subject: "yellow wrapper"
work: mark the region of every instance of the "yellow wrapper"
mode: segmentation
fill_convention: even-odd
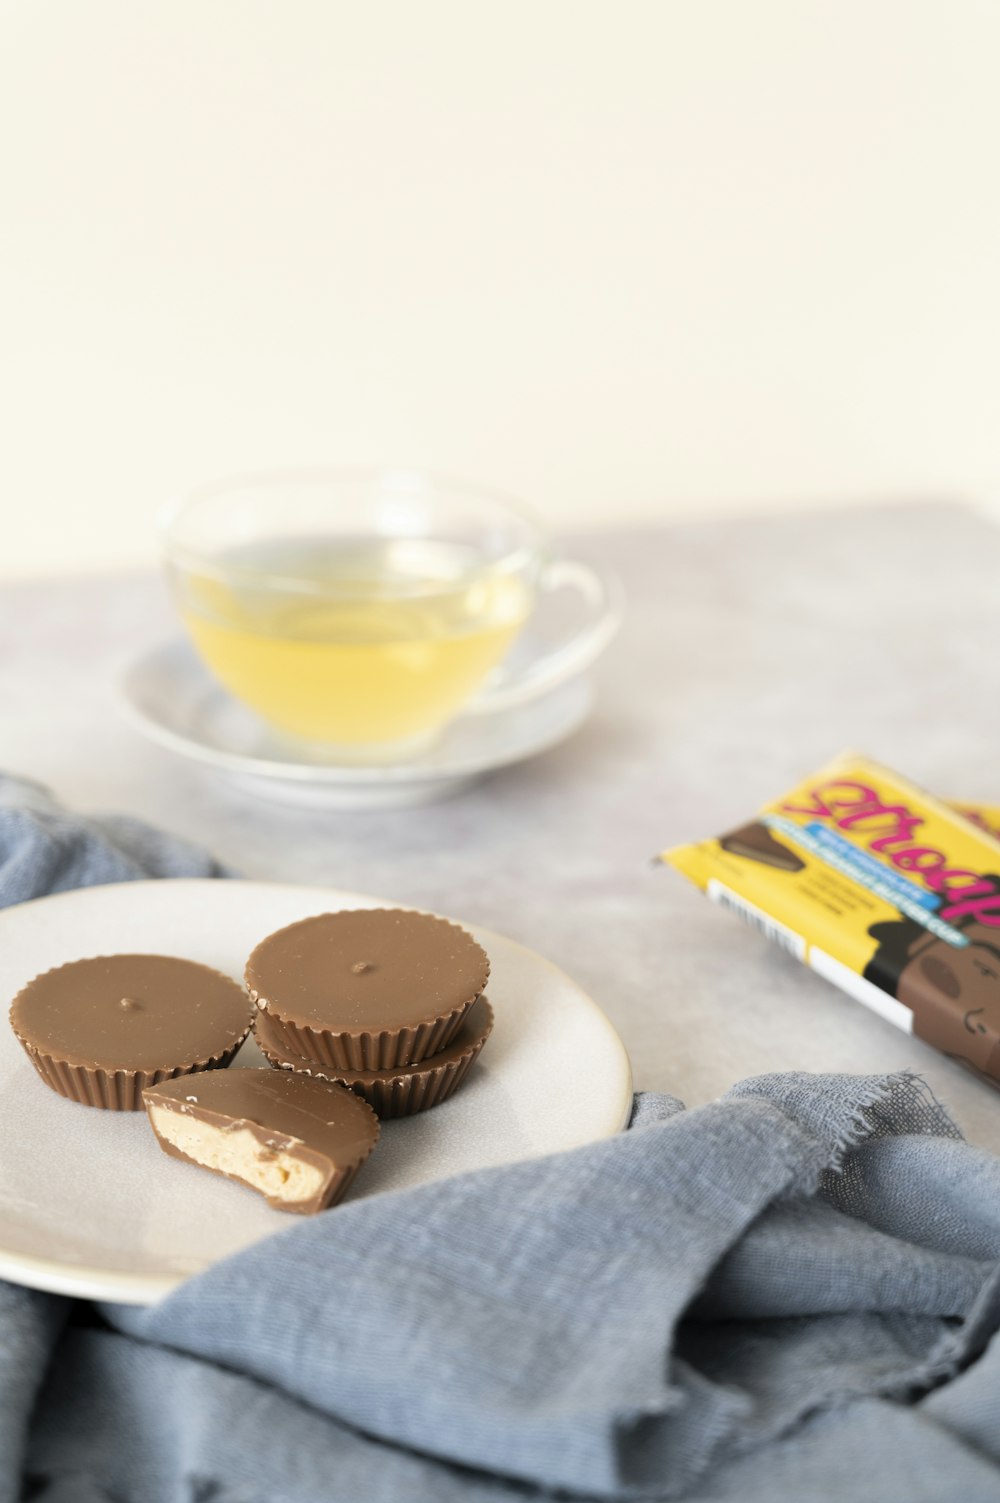
[[[1000,806],[953,802],[952,807],[979,828],[985,831],[995,839],[1000,840]]]
[[[830,981],[886,1018],[994,1081],[1000,1080],[1000,842],[991,831],[1000,827],[1000,811],[983,805],[948,806],[889,769],[860,756],[845,754],[780,798],[764,806],[752,821],[719,837],[664,852],[661,859],[684,874],[720,906],[727,907]]]

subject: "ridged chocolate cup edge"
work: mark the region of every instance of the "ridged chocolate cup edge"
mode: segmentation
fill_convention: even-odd
[[[250,1033],[249,1023],[246,1032],[233,1044],[221,1053],[178,1066],[152,1070],[106,1069],[102,1067],[74,1065],[40,1049],[14,1031],[41,1080],[58,1095],[86,1106],[113,1111],[144,1111],[142,1091],[165,1080],[212,1069],[228,1067]]]
[[[349,1032],[324,1030],[299,1025],[282,1014],[271,1001],[250,994],[258,1009],[265,1012],[290,1054],[344,1071],[385,1071],[417,1064],[448,1047],[480,993],[428,1022],[398,1029]]]
[[[435,924],[455,930],[473,945],[482,958],[482,976],[475,994],[455,1007],[411,1025],[393,1029],[317,1028],[300,1020],[250,981],[256,955],[267,943],[282,934],[331,915],[311,915],[280,928],[260,941],[251,953],[244,969],[244,980],[249,997],[257,1009],[266,1011],[287,1042],[289,1052],[348,1071],[383,1070],[415,1064],[447,1047],[458,1030],[467,1012],[485,991],[492,970],[489,956],[465,927],[443,916],[416,909],[377,908],[360,911],[378,914],[408,913],[433,920]],[[356,910],[349,909],[336,912],[352,913]]]
[[[433,1069],[432,1058],[417,1062],[421,1069],[388,1074],[385,1080],[368,1081],[352,1078],[353,1072],[336,1073],[334,1068],[305,1058],[283,1059],[257,1039],[258,1048],[271,1067],[308,1075],[347,1087],[362,1097],[382,1120],[413,1115],[441,1104],[457,1091],[485,1046],[493,1029],[493,1013],[491,1008],[489,1028],[458,1057]]]

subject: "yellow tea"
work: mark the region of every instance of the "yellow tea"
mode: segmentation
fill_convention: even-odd
[[[399,743],[423,736],[449,718],[503,656],[530,611],[531,600],[524,580],[484,567],[474,550],[450,544],[397,539],[333,544],[273,543],[229,554],[216,563],[212,574],[180,571],[176,578],[184,621],[203,660],[227,689],[274,725],[296,737],[347,747]]]

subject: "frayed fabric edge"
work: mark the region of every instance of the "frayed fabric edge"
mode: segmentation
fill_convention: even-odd
[[[920,1073],[909,1069],[876,1076],[827,1075],[807,1072],[790,1072],[783,1077],[757,1076],[737,1084],[722,1098],[724,1102],[752,1098],[766,1102],[798,1131],[812,1140],[815,1149],[787,1187],[785,1194],[813,1194],[820,1188],[824,1174],[840,1175],[850,1155],[876,1137],[913,1134],[965,1141],[964,1135]],[[893,1127],[888,1110],[894,1098],[913,1124]],[[795,1095],[805,1088],[809,1094],[798,1110]],[[824,1082],[836,1085],[838,1096],[824,1092]],[[776,1079],[781,1079],[784,1089],[776,1089]],[[825,1104],[825,1113],[816,1108]]]

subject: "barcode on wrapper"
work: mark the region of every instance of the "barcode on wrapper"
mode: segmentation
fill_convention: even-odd
[[[806,962],[806,944],[803,937],[733,891],[715,878],[708,880],[706,893],[710,900],[733,913],[772,942],[801,962]]]

